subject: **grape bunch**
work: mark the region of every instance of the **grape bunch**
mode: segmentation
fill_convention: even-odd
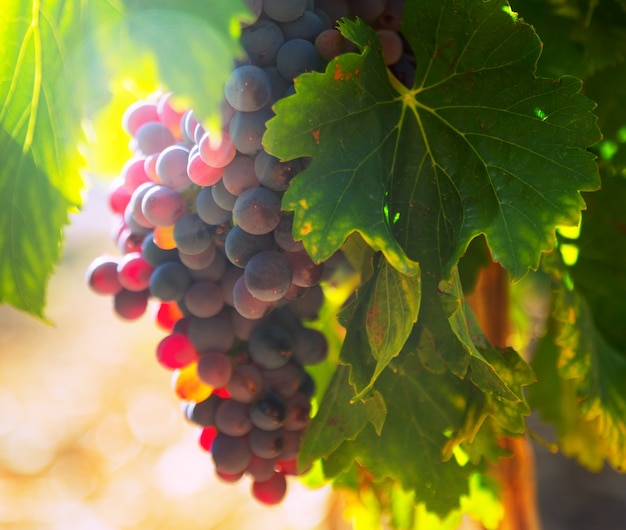
[[[123,319],[132,320],[143,316],[151,299],[157,307],[156,323],[168,333],[155,348],[158,362],[173,373],[173,385],[187,419],[201,428],[200,445],[211,453],[218,476],[229,483],[250,476],[253,496],[267,505],[280,502],[286,491],[286,475],[298,473],[296,462],[302,436],[308,424],[315,383],[304,367],[325,361],[329,347],[324,334],[304,324],[315,319],[325,299],[320,285],[333,267],[313,262],[292,233],[293,214],[281,210],[281,198],[293,177],[309,165],[306,158],[282,162],[263,150],[262,139],[274,102],[293,93],[293,80],[303,72],[323,70],[327,61],[350,48],[334,25],[337,18],[354,14],[369,20],[379,33],[385,52],[385,61],[391,66],[402,60],[404,45],[396,29],[403,1],[318,1],[317,8],[308,0],[248,0],[257,20],[243,28],[241,40],[248,59],[236,64],[225,86],[221,114],[223,127],[219,133],[207,131],[190,110],[176,110],[168,93],[132,104],[123,115],[122,126],[130,138],[131,155],[111,189],[108,203],[117,220],[113,232],[120,256],[100,256],[87,268],[87,284],[98,294],[112,295],[114,311]],[[340,251],[333,260],[342,261]],[[391,32],[396,40],[383,36]]]

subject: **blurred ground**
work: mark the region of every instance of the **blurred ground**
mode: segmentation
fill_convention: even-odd
[[[84,272],[91,259],[105,252],[117,253],[109,237],[110,217],[105,204],[106,186],[95,186],[83,211],[66,231],[65,255],[49,287],[47,316],[54,324],[54,328],[4,306],[0,306],[0,530],[234,530],[238,529],[309,530],[346,530],[350,527],[342,518],[340,500],[326,489],[310,490],[292,480],[287,500],[280,506],[269,509],[250,499],[248,481],[233,486],[220,483],[214,476],[209,456],[196,445],[197,430],[182,418],[178,401],[170,387],[170,374],[155,363],[154,346],[165,334],[155,327],[149,315],[134,323],[121,322],[112,314],[110,298],[93,295],[83,283]],[[626,530],[626,478],[606,469],[601,475],[590,474],[573,463],[536,446],[539,500],[544,530]]]

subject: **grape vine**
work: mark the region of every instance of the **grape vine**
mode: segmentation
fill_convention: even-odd
[[[141,318],[151,306],[165,336],[155,347],[156,362],[171,372],[184,417],[200,429],[200,446],[211,453],[218,476],[229,483],[250,477],[252,496],[264,504],[276,504],[286,496],[287,476],[300,475],[314,467],[335,484],[357,492],[358,501],[411,527],[420,512],[451,521],[483,493],[498,497],[488,477],[505,453],[502,440],[522,437],[528,430],[526,418],[533,408],[556,427],[560,450],[595,469],[605,461],[621,471],[626,465],[626,398],[618,387],[625,370],[621,322],[623,275],[608,249],[623,259],[624,134],[623,96],[604,94],[609,77],[622,79],[626,44],[626,5],[616,0],[599,0],[584,8],[573,0],[560,3],[452,0],[221,0],[205,8],[194,2],[123,0],[119,10],[105,2],[88,12],[108,20],[116,38],[128,35],[136,48],[153,50],[163,87],[127,105],[120,124],[132,151],[119,166],[107,200],[116,220],[112,235],[120,255],[95,257],[85,277],[93,292],[112,297],[114,312],[125,321]],[[53,207],[25,229],[14,207],[3,223],[8,235],[1,247],[12,258],[0,266],[2,282],[1,300],[43,317],[41,288],[59,249],[51,234],[79,201],[75,185],[48,179],[39,167],[71,168],[64,150],[40,148],[42,135],[76,138],[76,119],[61,120],[34,91],[30,120],[14,110],[16,94],[26,91],[22,75],[5,86],[0,80],[2,144],[10,154],[0,182],[13,186],[15,202],[34,193],[6,175],[30,171]],[[497,261],[517,286],[541,278],[549,311],[541,336],[530,335],[526,318],[516,316],[510,341],[490,344],[467,300],[484,266]],[[54,32],[60,50],[73,49],[74,33]],[[177,40],[190,50],[188,58],[173,59],[171,42]],[[26,18],[14,1],[7,21]],[[34,267],[37,247],[46,255],[43,268]],[[29,29],[20,24],[15,31],[29,44]],[[96,32],[90,50],[102,44]],[[44,93],[55,93],[47,78]]]

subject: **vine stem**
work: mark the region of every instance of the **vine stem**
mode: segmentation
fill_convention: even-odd
[[[504,510],[504,517],[499,526],[499,530],[542,530],[537,503],[534,467],[534,455],[528,437],[503,437],[499,444],[511,453],[510,457],[501,459],[492,469],[493,474],[500,483]],[[509,282],[507,273],[498,263],[492,263],[481,271],[476,287],[473,293],[467,297],[467,301],[474,312],[485,335],[494,347],[507,348],[511,327],[509,308]]]

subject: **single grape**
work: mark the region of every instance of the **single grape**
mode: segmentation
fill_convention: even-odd
[[[215,424],[219,432],[232,436],[242,436],[247,434],[252,428],[252,423],[248,414],[249,405],[230,399],[224,399],[215,412]]]
[[[174,137],[169,129],[164,125],[158,122],[147,122],[139,127],[135,135],[135,139],[138,151],[144,155],[148,155],[160,152],[175,142]]]
[[[86,271],[86,283],[95,293],[105,295],[114,295],[122,290],[122,286],[120,283],[117,272],[118,262],[116,258],[102,257],[98,257],[91,262]]]
[[[222,179],[225,189],[235,196],[238,196],[247,189],[256,187],[260,184],[255,171],[255,158],[247,156],[237,156],[230,164],[224,168]]]
[[[253,427],[248,435],[249,447],[254,454],[262,458],[271,459],[281,456],[282,450],[283,452],[285,431],[282,429],[271,430],[271,431]]]
[[[114,295],[114,310],[117,315],[126,320],[134,320],[140,318],[146,312],[149,295],[147,290],[136,292],[138,291],[131,291],[126,289],[122,289]]]
[[[274,324],[265,324],[255,329],[250,338],[249,345],[249,353],[254,362],[263,368],[272,369],[280,368],[286,364],[292,356],[293,344],[293,340],[290,334],[281,326]]]
[[[264,390],[263,378],[259,368],[252,364],[244,364],[236,366],[230,379],[225,388],[230,393],[233,400],[248,404],[259,398]]]
[[[158,177],[163,184],[175,190],[183,190],[192,184],[187,172],[188,161],[189,157],[189,150],[181,145],[171,145],[162,150],[157,158],[155,170]]]
[[[263,504],[270,505],[275,505],[281,502],[285,498],[287,485],[284,473],[275,473],[272,477],[267,480],[263,481],[254,480],[252,484],[252,493],[253,497]]]
[[[270,81],[266,73],[259,67],[252,65],[243,65],[233,70],[228,79],[225,86],[225,95],[226,99],[233,108],[239,111],[248,112],[259,110],[269,103],[271,96],[271,86]]]
[[[291,332],[294,340],[293,355],[294,360],[303,365],[312,365],[321,363],[327,358],[328,352],[328,343],[324,334],[318,330],[302,326]]]
[[[232,264],[238,267],[244,268],[250,259],[256,254],[265,250],[270,250],[273,246],[273,239],[271,234],[254,235],[247,232],[237,225],[227,235],[224,248],[226,256]]]
[[[222,309],[224,305],[224,297],[220,285],[215,282],[207,280],[202,280],[192,283],[185,294],[183,301],[187,309],[193,316],[201,318],[208,318],[217,315]]]
[[[213,236],[210,226],[203,221],[197,213],[187,213],[178,219],[175,225],[173,234],[176,245],[180,251],[190,254],[198,254],[204,251],[212,244]]]
[[[242,275],[236,282],[233,289],[233,303],[234,307],[239,314],[248,319],[255,320],[261,319],[270,313],[276,306],[276,302],[264,302],[255,298],[249,291],[245,285],[244,279]]]
[[[307,6],[307,0],[292,0],[288,1],[282,0],[263,0],[263,10],[268,17],[279,22],[290,22],[302,16]]]
[[[221,388],[228,384],[232,374],[233,368],[231,359],[221,351],[209,351],[200,355],[197,364],[197,370],[198,376],[202,381],[215,388]]]
[[[166,368],[172,370],[187,366],[197,360],[198,355],[193,344],[186,335],[174,333],[163,338],[157,346],[156,352],[156,356],[159,363]]]
[[[302,430],[293,430],[289,431],[282,428],[283,438],[282,451],[280,457],[281,460],[289,460],[297,458],[300,450],[303,432]]]
[[[211,452],[215,467],[217,472],[232,475],[243,473],[250,463],[252,458],[252,454],[245,437],[235,437],[227,435],[223,433],[218,433],[214,440],[211,448]]]
[[[276,59],[276,66],[283,77],[288,80],[292,80],[302,73],[316,71],[321,69],[322,61],[318,52],[313,43],[303,39],[292,39],[284,43],[278,52]]]
[[[255,65],[262,66],[267,66],[271,65],[275,62],[277,53],[285,40],[281,30],[277,24],[269,20],[262,20],[252,26],[243,29],[241,37],[241,44]]]
[[[176,221],[186,213],[186,206],[184,197],[176,190],[164,185],[153,185],[144,195],[141,202],[141,210],[146,219],[153,225],[158,226],[169,226],[175,224]]]
[[[249,410],[250,419],[253,425],[265,431],[274,431],[281,428],[285,422],[287,410],[287,404],[282,396],[274,392],[268,392],[263,399],[256,402]]]
[[[403,52],[403,44],[402,40],[397,32],[387,29],[379,29],[376,33],[379,38],[383,53],[384,61],[386,65],[392,65],[398,62],[402,56]]]
[[[243,154],[250,155],[254,155],[262,149],[262,138],[265,131],[265,124],[273,115],[272,111],[268,108],[264,108],[254,112],[246,112],[236,111],[229,124],[228,130],[233,143],[238,151]]]
[[[281,212],[281,200],[279,195],[275,192],[269,189],[261,187],[256,187],[245,190],[236,200],[233,209],[233,217],[236,223],[241,229],[250,234],[257,235],[267,234],[273,231],[277,226],[280,220]]]
[[[329,61],[333,59],[337,56],[345,52],[346,48],[346,41],[342,34],[337,29],[331,28],[333,29],[326,29],[317,36],[314,43],[317,50],[322,59]]]
[[[245,267],[244,276],[246,286],[252,295],[259,300],[267,302],[277,301],[284,297],[288,290],[292,282],[292,273],[290,264],[281,253],[271,250],[260,252],[251,257]]]
[[[192,281],[188,271],[185,266],[178,262],[170,261],[158,265],[154,270],[151,276],[149,285],[150,293],[155,297],[163,301],[168,301],[181,300],[184,296]]]
[[[148,288],[150,284],[150,278],[154,269],[144,258],[140,252],[130,252],[121,259],[118,264],[117,271],[119,282],[123,287],[131,291],[142,291]]]
[[[199,151],[201,158],[208,166],[216,168],[222,168],[226,166],[235,158],[236,150],[228,133],[222,131],[220,135],[211,134],[205,132],[198,143]]]

